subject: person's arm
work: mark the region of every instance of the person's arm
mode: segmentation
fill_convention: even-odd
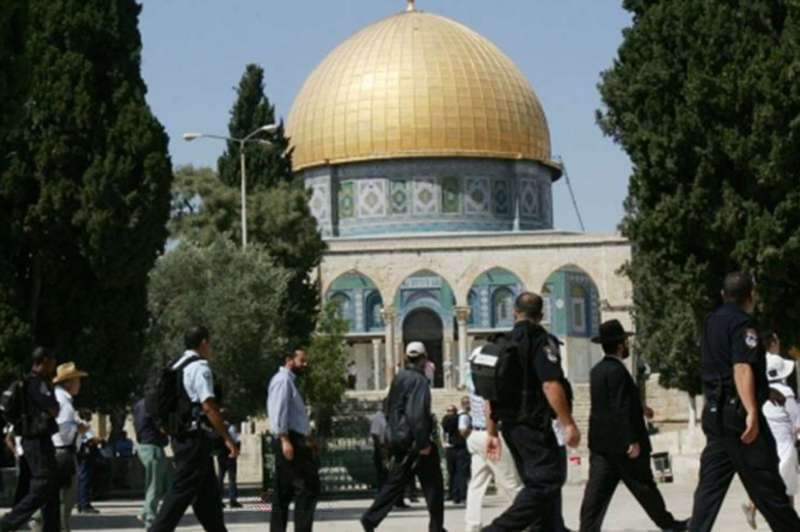
[[[491,401],[484,401],[485,415],[485,419],[487,435],[486,453],[488,458],[497,462],[500,459],[502,451],[502,445],[497,428],[497,424],[492,415]]]
[[[212,397],[202,402],[203,412],[219,436],[223,439],[228,450],[230,458],[237,458],[239,454],[239,449],[228,433],[225,423],[214,398]]]
[[[759,434],[758,405],[755,390],[755,380],[752,367],[749,363],[736,363],[734,366],[734,379],[737,392],[743,407],[747,413],[746,420],[746,427],[740,438],[744,444],[750,444],[755,441]]]
[[[464,439],[467,439],[470,435],[472,431],[472,425],[470,415],[465,413],[459,416],[458,424],[458,428],[459,432]]]
[[[580,442],[580,433],[570,411],[569,403],[564,389],[560,381],[556,380],[548,380],[543,382],[542,386],[544,394],[548,402],[555,413],[558,420],[564,428],[565,443],[570,447],[574,448],[578,446]]]

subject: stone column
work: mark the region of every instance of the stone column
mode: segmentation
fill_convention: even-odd
[[[383,306],[381,313],[385,326],[385,343],[386,347],[384,356],[385,364],[384,372],[386,385],[389,385],[394,375],[395,367],[395,356],[394,352],[395,340],[394,334],[395,330],[396,311],[392,305]]]
[[[451,389],[455,388],[455,383],[452,350],[452,330],[444,329],[443,350],[443,387],[446,389]]]
[[[470,307],[461,307],[455,307],[455,313],[457,322],[458,332],[458,387],[464,387],[466,384],[466,367],[468,354],[467,337],[467,322],[469,318],[470,311]]]
[[[380,366],[381,358],[381,348],[383,340],[379,338],[374,338],[376,339],[372,339],[373,355],[373,390],[380,390],[381,388],[380,376],[381,376]]]

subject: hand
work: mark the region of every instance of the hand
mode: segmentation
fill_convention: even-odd
[[[742,434],[740,440],[746,445],[753,443],[757,438],[759,434],[759,424],[757,412],[748,412],[746,420],[746,429]]]
[[[225,439],[225,445],[229,452],[229,458],[234,459],[238,458],[240,451],[239,447],[235,443],[232,439]]]
[[[487,440],[486,449],[487,458],[494,461],[498,461],[501,457],[502,449],[502,444],[500,438],[497,436],[489,436]]]
[[[779,391],[773,388],[770,388],[769,399],[774,405],[779,406],[784,406],[786,402],[785,396]]]
[[[581,437],[580,432],[574,422],[564,425],[564,438],[566,445],[572,448],[576,448],[579,446]]]
[[[294,457],[294,449],[289,439],[282,439],[282,453],[284,457],[287,461],[292,461]]]
[[[645,408],[644,406],[644,413],[645,417],[649,420],[652,420],[654,417],[654,412],[652,408],[646,406]]]
[[[635,459],[639,457],[641,453],[641,448],[639,444],[640,443],[634,443],[628,446],[627,455],[630,459]]]
[[[419,454],[423,456],[428,456],[430,455],[432,450],[432,446],[430,445],[419,451]]]

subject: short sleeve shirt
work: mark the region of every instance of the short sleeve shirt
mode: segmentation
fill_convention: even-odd
[[[213,375],[210,367],[207,361],[203,358],[186,366],[183,371],[183,384],[189,398],[192,403],[202,403],[207,400],[215,397]],[[173,369],[177,369],[187,358],[194,356],[199,356],[196,352],[189,350],[173,365]]]

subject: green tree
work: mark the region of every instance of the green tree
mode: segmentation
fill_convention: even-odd
[[[347,322],[339,316],[337,305],[333,302],[328,302],[321,311],[316,332],[308,349],[310,370],[303,382],[303,393],[310,407],[319,433],[326,436],[330,433],[332,416],[342,400],[346,388],[345,369],[348,353],[345,342],[345,335],[348,330]]]
[[[92,378],[82,400],[105,411],[125,406],[136,383],[136,372],[120,369],[136,367],[141,355],[147,319],[146,277],[163,248],[169,211],[172,172],[167,150],[167,136],[145,101],[146,88],[140,73],[141,40],[138,28],[139,5],[133,0],[30,0],[24,42],[30,79],[19,124],[10,134],[14,149],[0,187],[1,209],[11,224],[0,231],[5,278],[10,278],[14,293],[0,296],[0,305],[5,301],[17,331],[28,330],[29,341],[52,345],[60,355],[90,369]],[[28,351],[16,350],[10,358],[27,361]]]
[[[150,277],[149,308],[152,319],[147,338],[149,368],[155,373],[183,352],[182,340],[185,330],[193,324],[205,324],[210,329],[212,348],[216,355],[212,363],[215,373],[215,383],[221,384],[224,404],[238,419],[264,413],[264,394],[260,393],[281,363],[286,346],[281,305],[291,273],[276,265],[262,246],[252,244],[244,252],[224,234],[208,246],[184,242],[159,260]]]
[[[794,273],[800,258],[800,78],[800,4],[784,0],[627,0],[623,4],[634,16],[612,68],[603,74],[600,90],[606,108],[597,114],[603,131],[615,139],[630,156],[633,166],[622,231],[633,243],[633,258],[626,271],[633,280],[637,344],[661,374],[662,383],[695,394],[700,391],[698,343],[704,318],[718,304],[721,280],[728,271],[743,268],[757,274],[763,322],[779,330],[786,344],[797,345],[800,319],[800,278]]]
[[[256,64],[248,64],[239,84],[236,101],[230,112],[229,136],[233,138],[243,138],[260,127],[276,123],[275,107],[266,96],[264,90],[264,69]],[[272,145],[271,149],[257,143],[248,143],[245,148],[248,190],[272,187],[280,183],[293,181],[288,139],[284,136],[284,128],[282,120],[274,133],[263,133],[256,137],[268,140]],[[230,187],[240,187],[241,182],[240,159],[240,143],[228,141],[226,150],[218,161],[218,171],[220,179]]]

